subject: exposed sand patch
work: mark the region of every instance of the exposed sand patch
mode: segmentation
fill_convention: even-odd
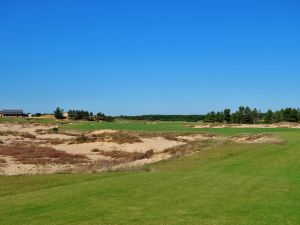
[[[190,141],[188,142],[192,141],[203,140],[215,139],[216,137],[216,135],[210,134],[191,134],[193,135],[178,136],[177,139],[184,141]]]
[[[39,139],[43,140],[52,139],[66,140],[70,140],[74,139],[74,136],[71,136],[63,134],[56,134],[52,133],[54,134],[47,134],[37,135],[36,138]]]
[[[28,164],[24,164],[14,161],[16,160],[12,157],[4,156],[0,156],[3,159],[7,162],[0,165],[0,175],[12,176],[13,175],[19,175],[28,174],[26,175],[34,174],[57,173],[59,172],[70,171],[75,168],[76,168],[76,165],[70,165],[72,164],[64,165],[60,165],[54,164],[56,165],[50,164],[42,165]]]
[[[62,150],[72,154],[82,154],[94,158],[95,153],[92,152],[93,149],[97,149],[105,151],[116,151],[114,150],[129,152],[146,152],[152,150],[155,152],[161,152],[165,149],[170,148],[176,146],[186,144],[183,142],[169,140],[159,137],[155,138],[141,138],[142,142],[140,143],[129,143],[119,144],[111,142],[94,142],[78,144],[62,144],[54,146],[53,147],[58,150]]]
[[[227,125],[223,125],[211,124],[200,124],[202,125],[197,125],[193,127],[196,128],[224,128],[229,127]]]
[[[88,134],[89,135],[97,135],[105,133],[115,133],[119,131],[115,130],[108,129],[106,130],[100,130],[94,131]]]

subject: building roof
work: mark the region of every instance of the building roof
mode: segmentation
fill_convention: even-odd
[[[17,114],[15,115],[23,114],[23,110],[13,109],[4,109],[3,111],[2,109],[2,114],[10,114],[12,115]]]

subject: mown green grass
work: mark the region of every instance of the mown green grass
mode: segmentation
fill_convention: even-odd
[[[147,166],[144,170],[129,172],[97,174],[64,174],[32,176],[0,177],[0,224],[231,224],[300,224],[300,131],[295,129],[271,129],[287,141],[283,145],[268,144],[228,144],[190,156]],[[225,135],[230,135],[238,133],[252,133],[265,132],[265,129],[229,129],[198,129]],[[116,125],[123,128],[141,129],[142,124],[124,125]],[[169,126],[176,127],[181,130],[181,125],[164,123],[164,131],[170,129]]]

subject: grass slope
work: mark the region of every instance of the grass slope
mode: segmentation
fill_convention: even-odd
[[[254,145],[238,144],[228,144],[209,151],[204,151],[196,155],[160,163],[150,166],[142,171],[118,173],[94,174],[65,174],[34,176],[0,177],[0,224],[7,224],[231,224],[300,224],[300,131],[277,129],[275,131],[288,142],[283,145],[274,145],[258,144]],[[210,129],[210,131],[225,135],[241,132],[241,129]],[[242,133],[258,133],[261,129],[245,129]]]

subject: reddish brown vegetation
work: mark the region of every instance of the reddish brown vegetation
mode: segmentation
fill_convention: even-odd
[[[7,146],[4,145],[0,146],[0,155],[7,156],[12,156],[18,161],[25,164],[46,164],[50,163],[61,164],[66,164],[70,163],[70,164],[87,162],[88,160],[85,156],[79,155],[74,155],[61,151],[56,150],[50,147],[40,147],[32,145],[25,146],[19,145],[11,145]]]

